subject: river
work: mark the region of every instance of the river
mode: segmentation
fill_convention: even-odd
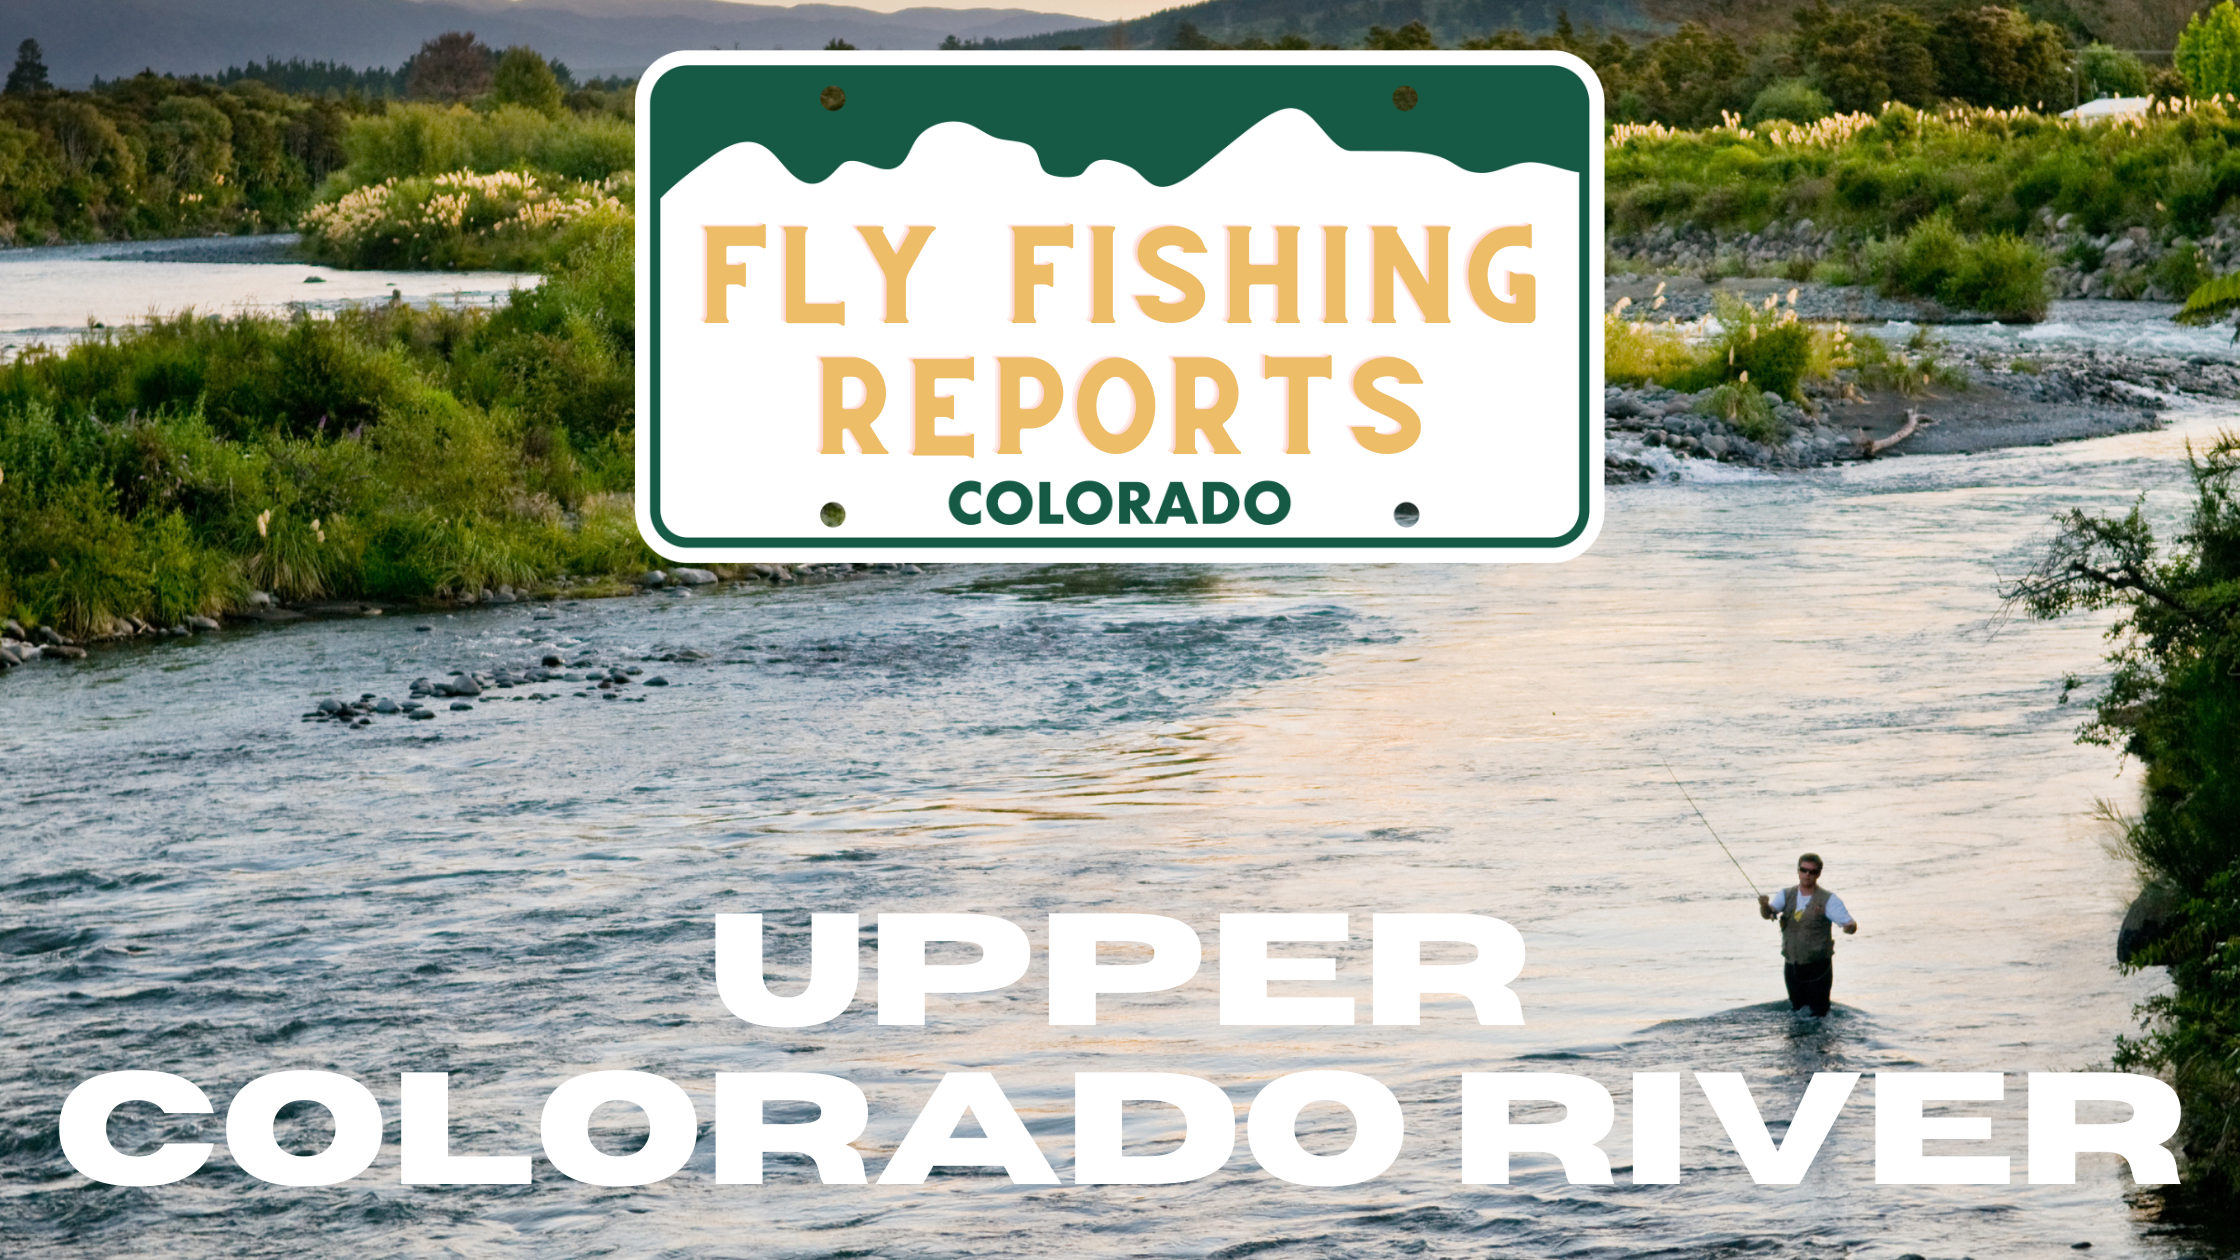
[[[1623,1167],[1630,1072],[1742,1070],[1770,1120],[1785,1120],[1812,1070],[2066,1071],[2101,1065],[2160,974],[2119,975],[2112,940],[2132,886],[2094,802],[2129,803],[2134,781],[2111,752],[2072,741],[2084,704],[2060,702],[2065,673],[2096,677],[2104,620],[2001,621],[1996,591],[2065,507],[2121,508],[2141,493],[2165,523],[2184,506],[2183,448],[2233,417],[2188,409],[2166,431],[1970,456],[1905,457],[1780,478],[1729,471],[1610,491],[1608,523],[1591,552],[1563,566],[956,567],[805,584],[240,629],[17,670],[0,687],[0,1224],[12,1255],[1182,1256],[2041,1256],[2089,1241],[2096,1256],[2173,1258],[2190,1250],[2130,1207],[2119,1161],[2085,1156],[2076,1186],[2024,1186],[2022,1078],[2011,1075],[1987,1151],[2015,1156],[2014,1186],[1877,1187],[1870,1085],[1862,1084],[1802,1187],[1756,1187],[1690,1085],[1680,1185],[1571,1186],[1548,1160],[1520,1156],[1513,1186],[1463,1186],[1454,1151],[1462,1070],[1587,1073],[1621,1098],[1611,1149]],[[1339,1190],[1285,1185],[1239,1153],[1211,1179],[1164,1188],[1012,1186],[1002,1175],[940,1175],[922,1186],[819,1186],[803,1165],[773,1165],[772,1185],[717,1186],[709,1136],[678,1177],[630,1191],[570,1183],[540,1161],[534,1186],[430,1189],[397,1184],[396,1072],[449,1070],[457,1150],[535,1153],[541,1100],[565,1076],[602,1067],[653,1070],[685,1084],[707,1120],[715,1072],[779,1070],[845,1074],[870,1094],[873,1179],[944,1070],[993,1071],[1062,1177],[1070,1174],[1072,1073],[1171,1069],[1217,1080],[1240,1105],[1277,1073],[1342,1067],[1390,1084],[1408,1114],[1407,1146],[1383,1177]],[[1039,927],[1053,910],[1158,912],[1213,933],[1223,911],[1348,912],[1334,992],[1368,997],[1368,914],[1412,910],[1496,914],[1524,933],[1523,1028],[1478,1027],[1458,1003],[1432,1003],[1420,1028],[1222,1029],[1213,962],[1172,995],[1106,1000],[1097,1029],[1048,1028],[1040,964],[1009,991],[935,1001],[925,1029],[877,1026],[867,999],[821,1028],[756,1030],[726,1013],[713,986],[711,916],[753,909],[797,930],[811,911],[977,911]],[[61,1097],[88,1075],[155,1067],[202,1083],[220,1117],[119,1114],[118,1142],[218,1140],[230,1093],[263,1072],[313,1067],[364,1079],[389,1110],[391,1145],[358,1180],[316,1190],[252,1183],[220,1153],[189,1181],[147,1190],[90,1186],[62,1163],[53,1134]],[[1815,1028],[1781,1010],[1776,947],[1738,876],[1666,774],[1668,762],[1764,888],[1814,848],[1864,928],[1838,945],[1835,1018]],[[357,729],[298,719],[321,696],[403,695],[413,677],[534,661],[545,652],[643,668],[633,701],[515,698]],[[1323,1107],[1302,1120],[1310,1149],[1343,1148],[1346,1113]],[[627,1151],[636,1113],[609,1107],[608,1146]],[[311,1108],[291,1141],[317,1150],[324,1114]],[[1151,1111],[1130,1140],[1164,1135]]]

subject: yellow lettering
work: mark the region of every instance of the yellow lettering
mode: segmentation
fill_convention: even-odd
[[[1177,248],[1185,254],[1206,252],[1203,242],[1194,232],[1180,226],[1163,226],[1147,231],[1138,243],[1137,260],[1142,269],[1155,280],[1173,287],[1181,296],[1176,300],[1167,300],[1148,295],[1137,295],[1135,300],[1144,314],[1162,323],[1178,323],[1190,319],[1202,309],[1205,297],[1204,287],[1196,276],[1177,264],[1163,259],[1158,252],[1166,248]]]
[[[936,359],[914,359],[914,456],[972,456],[975,436],[969,434],[955,435],[938,433],[936,419],[954,418],[955,396],[937,394],[938,382],[947,379],[973,380],[974,360],[970,358],[940,358]]]
[[[1128,359],[1115,357],[1102,360],[1090,367],[1078,385],[1075,396],[1077,421],[1083,435],[1096,449],[1109,454],[1126,454],[1140,445],[1152,428],[1155,412],[1155,400],[1149,376],[1137,365]],[[1128,385],[1133,401],[1131,420],[1124,431],[1114,433],[1104,426],[1098,413],[1098,399],[1102,388],[1115,379]]]
[[[931,226],[910,226],[899,248],[890,244],[883,226],[860,226],[856,229],[863,238],[885,280],[884,323],[907,323],[907,284],[909,273],[935,228]]]
[[[1037,262],[1033,252],[1040,247],[1072,247],[1074,234],[1072,225],[1052,226],[1014,226],[1014,308],[1012,323],[1036,323],[1034,289],[1038,286],[1054,287],[1053,264]]]
[[[1427,226],[1428,264],[1420,270],[1393,226],[1373,226],[1372,235],[1373,322],[1394,323],[1394,276],[1398,276],[1406,285],[1425,322],[1448,322],[1448,226]]]
[[[786,237],[786,323],[844,323],[844,302],[811,303],[807,299],[807,254],[805,226],[787,226],[783,229]]]
[[[999,442],[997,454],[1023,454],[1019,436],[1025,429],[1043,426],[1057,416],[1063,397],[1062,379],[1049,363],[1034,357],[999,357],[999,392],[998,396]],[[1020,402],[1021,384],[1030,378],[1040,385],[1040,398],[1031,409]]]
[[[1325,247],[1325,307],[1323,319],[1325,323],[1347,323],[1346,252],[1346,226],[1325,226],[1323,230]]]
[[[1298,262],[1296,226],[1278,226],[1274,228],[1277,240],[1276,260],[1270,264],[1252,264],[1249,258],[1250,226],[1228,226],[1228,300],[1227,323],[1250,323],[1250,289],[1260,285],[1273,286],[1276,291],[1276,323],[1298,323]]]
[[[868,360],[851,357],[826,357],[819,360],[822,366],[822,439],[820,454],[843,454],[842,433],[852,434],[862,454],[883,454],[887,451],[874,434],[871,426],[882,410],[887,395],[882,375]],[[862,381],[866,393],[861,404],[853,409],[844,405],[843,383],[850,378]]]
[[[1491,286],[1490,269],[1494,257],[1501,249],[1514,246],[1529,248],[1532,242],[1532,227],[1527,224],[1496,228],[1486,233],[1474,246],[1469,261],[1468,280],[1473,299],[1483,312],[1497,321],[1509,323],[1532,323],[1535,317],[1536,280],[1532,274],[1507,273],[1513,300],[1503,301],[1494,294]]]
[[[1374,454],[1398,454],[1412,446],[1420,434],[1420,418],[1410,406],[1376,388],[1376,381],[1387,378],[1406,384],[1422,384],[1420,373],[1410,363],[1395,357],[1380,357],[1365,361],[1353,375],[1353,387],[1356,398],[1371,409],[1394,421],[1398,427],[1391,433],[1383,433],[1373,426],[1354,426],[1351,431],[1360,445]]]
[[[1197,435],[1202,432],[1211,440],[1214,454],[1241,454],[1226,432],[1224,426],[1235,410],[1239,392],[1234,373],[1219,359],[1204,357],[1176,357],[1174,361],[1175,415],[1175,454],[1197,454]],[[1215,385],[1215,397],[1210,404],[1200,408],[1196,399],[1197,382],[1210,379]]]
[[[1332,375],[1332,360],[1331,356],[1309,357],[1284,357],[1264,356],[1264,379],[1283,378],[1287,383],[1287,434],[1286,453],[1308,454],[1308,381],[1313,378],[1329,379]]]
[[[704,323],[727,323],[727,287],[745,285],[745,268],[743,263],[728,262],[728,250],[733,247],[763,247],[766,243],[766,225],[745,226],[704,226],[706,258],[706,305]]]
[[[1114,263],[1113,244],[1114,226],[1091,226],[1092,243],[1092,310],[1090,323],[1114,323]]]

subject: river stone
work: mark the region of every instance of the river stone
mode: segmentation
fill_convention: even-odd
[[[650,687],[665,687],[670,685],[664,676],[655,676],[645,680],[644,685]]]
[[[343,707],[342,702],[330,697],[319,701],[316,707],[320,712],[331,715],[340,712]]]
[[[42,649],[42,655],[71,660],[77,660],[84,659],[87,654],[84,648],[72,645],[49,645]]]
[[[416,708],[408,712],[407,717],[412,720],[433,720],[436,715],[434,711],[424,708]]]
[[[548,653],[541,658],[540,664],[547,668],[558,668],[564,666],[564,660],[560,655]]]
[[[647,587],[658,587],[666,584],[669,576],[660,570],[648,570],[636,580],[639,585]]]
[[[717,581],[716,575],[709,570],[696,568],[677,568],[669,572],[669,580],[674,583],[689,586],[707,585]]]
[[[373,707],[375,712],[387,715],[392,715],[400,711],[397,703],[391,699],[384,697],[375,702]]]
[[[268,592],[260,591],[252,591],[249,595],[247,602],[250,608],[263,608],[275,606],[276,601],[273,595]]]
[[[28,637],[23,626],[15,618],[7,618],[4,622],[0,622],[0,630],[4,630],[5,636],[12,639],[23,640]]]
[[[474,706],[464,701],[455,701],[449,706],[452,711],[459,712],[469,712],[473,711]]]
[[[471,697],[481,694],[483,688],[472,675],[462,674],[446,683],[443,689],[446,694]]]
[[[2137,952],[2169,935],[2176,928],[2176,914],[2184,898],[2176,889],[2164,884],[2154,884],[2143,890],[2130,906],[2119,930],[2115,956],[2119,964],[2129,963]]]
[[[221,628],[220,623],[211,618],[198,615],[190,615],[184,619],[184,626],[195,631],[209,632],[216,631]]]

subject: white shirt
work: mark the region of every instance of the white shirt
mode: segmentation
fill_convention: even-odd
[[[1828,919],[1837,926],[1843,926],[1851,924],[1853,920],[1839,897],[1830,891],[1825,909]],[[1777,914],[1790,909],[1788,901],[1790,890],[1785,888],[1772,895],[1771,902],[1772,908]],[[1810,901],[1805,897],[1802,901]]]

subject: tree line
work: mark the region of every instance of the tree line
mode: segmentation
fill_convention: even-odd
[[[2133,52],[2091,42],[2078,46],[2065,29],[2004,5],[1962,6],[1938,14],[1894,3],[1833,5],[1819,0],[1794,12],[1792,28],[1745,41],[1693,21],[1655,38],[1578,29],[1562,14],[1550,34],[1534,36],[1512,28],[1461,40],[1452,47],[1469,50],[1561,50],[1593,66],[1603,83],[1609,120],[1694,128],[1716,125],[1729,113],[1754,121],[1780,117],[1803,122],[1835,112],[1873,112],[1892,102],[1924,107],[1953,102],[1986,107],[2057,110],[2104,95],[2184,95],[2189,84],[2174,68],[2146,66]],[[1224,45],[1184,22],[1169,43],[1176,50],[1315,48],[1304,36],[1256,37]],[[1440,46],[1427,24],[1417,20],[1397,29],[1371,25],[1363,47],[1388,51],[1432,50]],[[2232,44],[2240,67],[2240,20],[2235,20]]]
[[[76,92],[54,88],[36,40],[23,40],[0,94],[0,245],[274,230],[290,225],[315,199],[323,182],[346,165],[344,142],[352,120],[388,111],[394,87],[407,99],[464,104],[482,110],[518,105],[557,118],[569,112],[630,115],[628,84],[616,81],[575,82],[565,68],[524,47],[493,51],[469,33],[453,32],[429,41],[398,71],[357,71],[323,62],[268,62],[205,77],[160,75],[150,71]]]

